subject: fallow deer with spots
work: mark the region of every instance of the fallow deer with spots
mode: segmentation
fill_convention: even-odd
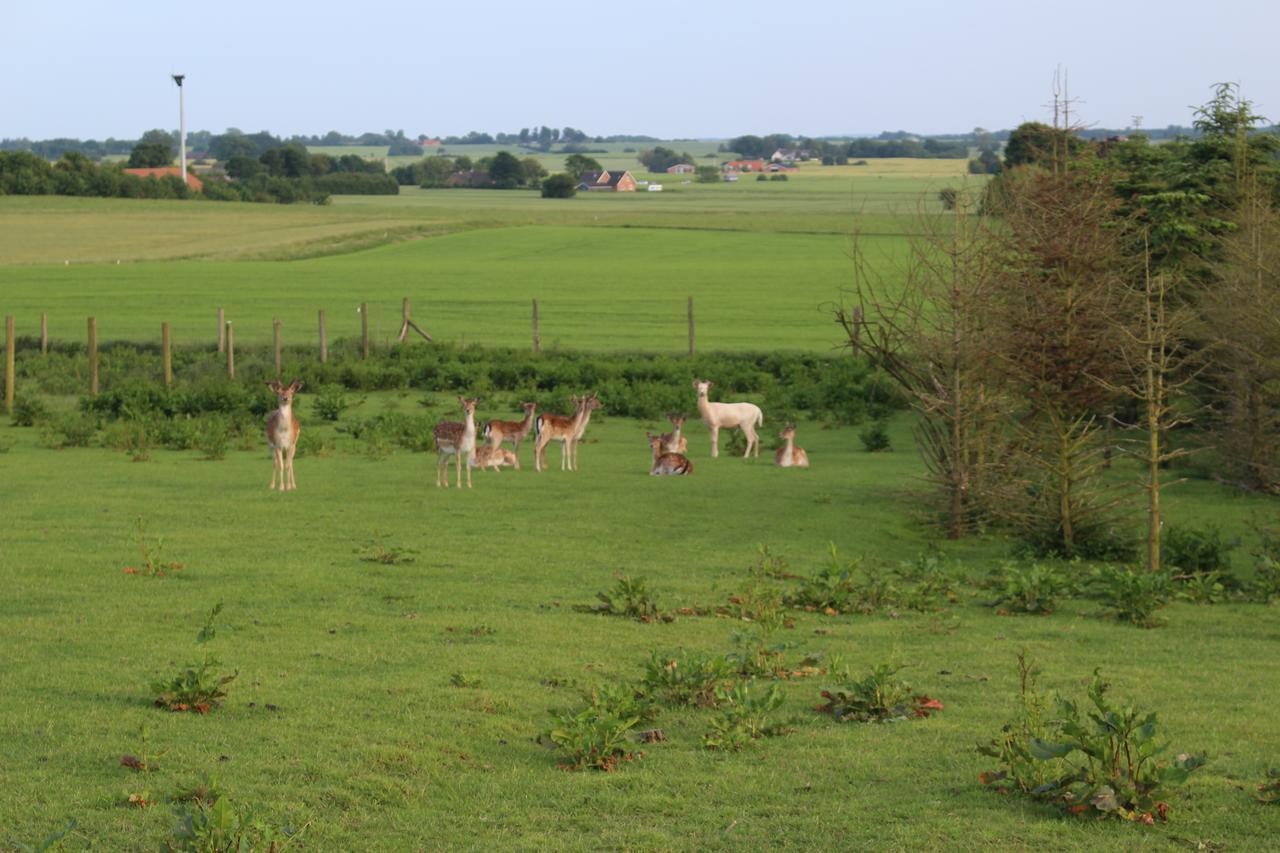
[[[279,491],[296,489],[293,462],[300,430],[300,423],[294,415],[291,407],[294,396],[302,387],[302,381],[295,379],[285,387],[277,381],[267,383],[267,387],[277,396],[279,407],[266,417],[266,438],[273,455],[273,473],[269,489],[274,490],[279,475]]]
[[[806,452],[794,444],[796,425],[788,425],[778,434],[785,442],[784,446],[777,450],[775,456],[775,464],[779,467],[790,467],[809,468],[809,462]]]
[[[650,476],[679,476],[688,475],[693,472],[693,464],[687,457],[678,453],[664,451],[663,436],[654,436],[646,431],[646,435],[653,454],[653,464],[650,472]]]
[[[521,421],[489,420],[483,428],[482,437],[493,447],[498,447],[505,441],[510,441],[513,446],[513,450],[518,453],[519,446],[533,426],[536,407],[536,402],[521,402],[521,406],[525,413],[525,418]]]
[[[576,410],[572,417],[567,417],[544,413],[538,416],[535,421],[535,470],[540,472],[546,467],[545,448],[552,441],[562,441],[562,470],[568,470],[573,446],[587,410],[588,398],[571,397]]]
[[[454,457],[456,486],[461,488],[461,472],[464,456],[467,461],[467,486],[471,489],[471,462],[476,452],[476,427],[474,415],[478,400],[460,397],[457,398],[462,406],[465,418],[465,422],[443,421],[437,424],[433,431],[437,454],[437,487],[441,486],[441,474],[443,470],[445,488],[449,487],[447,472],[447,458],[450,454]]]

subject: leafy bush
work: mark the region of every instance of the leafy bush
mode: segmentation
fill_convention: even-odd
[[[817,710],[832,715],[837,722],[852,720],[860,722],[890,722],[927,717],[932,713],[943,709],[942,703],[925,695],[916,695],[908,683],[896,677],[902,666],[882,663],[863,679],[835,688],[825,688],[820,695],[828,701]]]
[[[628,683],[594,685],[584,695],[584,699],[588,706],[597,709],[604,714],[611,714],[620,718],[635,717],[639,720],[648,722],[656,719],[659,709],[651,697],[647,696],[639,685]]]
[[[221,853],[227,851],[274,851],[281,849],[300,833],[272,826],[257,807],[235,804],[226,796],[218,795],[215,799],[193,798],[194,807],[189,807],[181,812],[176,841],[166,848],[197,853]]]
[[[663,655],[653,651],[640,684],[640,689],[648,696],[667,705],[682,706],[713,707],[718,702],[717,689],[730,682],[735,674],[735,669],[729,660],[721,655],[708,655],[695,652],[683,652],[677,656]]]
[[[227,674],[217,672],[222,663],[206,649],[200,663],[188,665],[183,671],[171,679],[154,681],[152,687],[159,695],[155,701],[156,706],[172,711],[193,711],[202,715],[222,704],[227,694],[227,687],[238,675],[238,671]],[[203,626],[196,636],[196,643],[203,645],[212,640],[216,635],[215,621],[222,609],[220,602],[210,610]]]
[[[858,434],[866,452],[873,453],[891,450],[891,441],[884,421],[877,420],[865,425]]]
[[[170,573],[181,570],[184,564],[163,560],[164,537],[156,537],[153,541],[147,538],[144,518],[139,514],[134,523],[135,539],[140,554],[141,562],[140,567],[125,567],[124,572],[130,574],[137,574],[149,577],[163,577]]]
[[[227,420],[215,415],[201,418],[195,431],[195,445],[202,453],[204,459],[213,461],[225,459],[230,441],[231,433]]]
[[[628,750],[628,735],[639,721],[639,716],[622,717],[595,706],[589,706],[577,712],[558,716],[558,725],[544,737],[569,755],[570,761],[559,766],[563,769],[574,770],[593,768],[608,772],[618,769],[622,762],[633,760],[636,756]]]
[[[1246,586],[1246,593],[1253,600],[1268,604],[1280,599],[1280,562],[1264,554],[1255,567],[1254,576]]]
[[[651,623],[660,618],[660,613],[655,601],[648,590],[645,578],[633,578],[628,575],[620,574],[614,587],[608,591],[597,592],[596,596],[600,603],[588,606],[580,606],[575,609],[606,615],[622,616],[646,623]]]
[[[337,421],[349,406],[342,386],[335,384],[323,386],[313,399],[313,406],[316,413],[321,419],[328,421]]]
[[[1005,793],[1012,786],[1024,793],[1030,794],[1064,773],[1065,765],[1060,761],[1037,759],[1033,753],[1033,744],[1049,737],[1048,719],[1051,697],[1037,689],[1038,670],[1026,657],[1025,652],[1018,652],[1019,707],[1016,716],[1002,727],[1000,735],[986,744],[978,746],[978,753],[997,759],[1002,767],[998,770],[980,773],[979,782]]]
[[[65,414],[51,418],[45,425],[42,432],[42,440],[45,445],[53,449],[78,448],[88,447],[92,443],[99,425],[94,417],[76,414]]]
[[[1047,614],[1053,612],[1057,598],[1070,590],[1071,583],[1054,565],[1037,563],[1021,564],[1011,562],[1003,565],[996,579],[997,597],[993,603],[1004,611],[1035,614]]]
[[[1225,541],[1219,528],[1213,524],[1200,529],[1170,525],[1165,530],[1161,540],[1161,562],[1167,568],[1183,575],[1204,574],[1211,572],[1227,572],[1230,567],[1230,553],[1239,543]]]
[[[812,576],[802,578],[797,589],[784,597],[784,602],[790,606],[833,615],[851,612],[870,614],[883,610],[900,608],[924,611],[936,609],[954,597],[951,578],[936,563],[904,564],[894,569],[867,563],[860,559],[845,560],[840,557],[835,545],[830,543],[828,564]]]
[[[49,416],[49,410],[37,396],[15,396],[11,418],[13,426],[30,427],[46,421]]]
[[[786,730],[782,723],[771,721],[770,716],[781,706],[785,697],[778,684],[772,682],[761,694],[754,691],[752,682],[744,681],[734,686],[732,690],[720,690],[717,697],[720,713],[710,721],[711,731],[702,736],[705,748],[735,751],[755,744],[759,739],[778,735]]]
[[[1095,596],[1117,619],[1145,628],[1155,627],[1160,623],[1154,616],[1155,612],[1167,604],[1171,593],[1171,581],[1169,575],[1162,572],[1149,572],[1107,564],[1095,572],[1092,588]]]
[[[1082,711],[1075,702],[1058,698],[1056,718],[1048,723],[1052,736],[1046,739],[1032,738],[1028,750],[1035,761],[1064,762],[1069,769],[1065,774],[1034,789],[1032,795],[1061,805],[1068,813],[1103,818],[1118,818],[1150,824],[1167,819],[1169,790],[1184,783],[1192,772],[1205,764],[1205,755],[1180,754],[1170,762],[1159,757],[1168,747],[1157,741],[1157,715],[1111,704],[1105,694],[1109,687],[1096,670],[1087,695],[1092,708]]]

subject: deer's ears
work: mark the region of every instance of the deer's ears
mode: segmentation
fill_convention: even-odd
[[[303,385],[302,381],[298,379],[294,379],[288,387],[292,392],[296,393],[302,389]]]

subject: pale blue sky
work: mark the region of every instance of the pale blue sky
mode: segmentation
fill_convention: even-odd
[[[34,1],[6,8],[4,48],[0,51],[0,137],[134,137],[150,127],[177,127],[177,96],[169,72],[187,73],[187,129],[271,131],[279,134],[403,130],[410,135],[510,131],[531,125],[574,126],[593,134],[642,133],[665,137],[719,137],[778,131],[819,135],[899,129],[930,132],[1009,127],[1046,116],[1054,67],[1066,67],[1082,119],[1097,126],[1122,127],[1141,114],[1147,127],[1190,123],[1190,105],[1206,102],[1216,81],[1237,81],[1262,114],[1280,120],[1280,62],[1276,61],[1280,0],[1001,2],[986,0],[771,3],[710,1],[681,3],[495,2],[311,2],[119,3]]]

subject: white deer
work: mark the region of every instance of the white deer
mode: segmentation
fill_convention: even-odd
[[[711,435],[712,458],[718,457],[718,433],[721,428],[732,429],[741,429],[747,440],[747,446],[743,458],[747,458],[755,447],[755,457],[759,458],[759,440],[755,431],[756,427],[763,424],[763,415],[759,407],[754,404],[745,402],[735,403],[711,403],[707,397],[708,389],[713,386],[711,381],[697,380],[693,383],[698,395],[697,403],[699,412]]]
[[[467,486],[471,489],[471,463],[475,456],[476,448],[476,426],[474,416],[478,400],[458,397],[464,412],[465,422],[443,421],[436,425],[433,432],[437,453],[437,487],[441,486],[441,472],[444,474],[443,487],[449,487],[447,472],[447,456],[454,455],[456,487],[461,487],[461,473],[463,456],[467,461]]]
[[[795,425],[788,425],[779,433],[779,437],[785,440],[785,445],[777,450],[775,456],[775,464],[779,467],[790,467],[809,468],[809,462],[806,452],[794,444],[795,434]]]
[[[286,387],[277,382],[267,383],[267,387],[277,395],[279,407],[266,417],[266,438],[273,455],[273,474],[269,489],[275,490],[278,473],[280,491],[296,489],[293,462],[300,430],[300,423],[292,413],[291,406],[294,395],[302,388],[302,381],[295,379]]]

